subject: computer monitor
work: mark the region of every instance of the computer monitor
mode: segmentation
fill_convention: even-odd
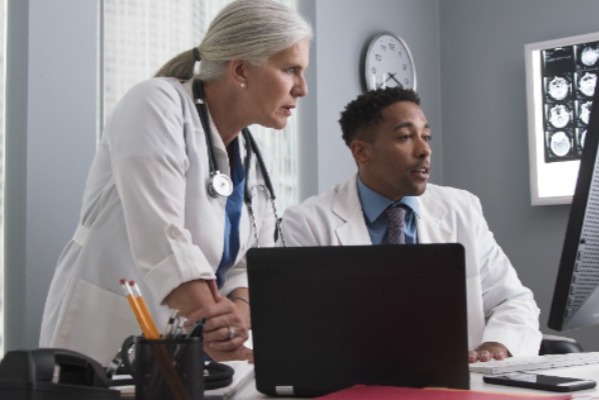
[[[599,324],[599,156],[598,152],[599,142],[599,84],[596,84],[591,109],[591,113],[581,158],[577,181],[571,207],[548,322],[550,328],[560,331]]]

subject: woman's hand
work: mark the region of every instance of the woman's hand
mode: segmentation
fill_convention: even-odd
[[[248,319],[236,304],[219,293],[215,281],[192,281],[181,285],[168,296],[165,302],[170,307],[180,310],[181,315],[188,317],[187,328],[192,327],[198,321],[203,321],[203,335],[204,349],[208,355],[216,361],[237,360],[247,360],[253,358],[252,351],[242,345],[248,338],[249,332]]]
[[[203,331],[204,345],[218,351],[232,351],[242,346],[249,336],[247,323],[244,317],[236,305],[232,301],[218,293],[215,286],[211,288],[215,301],[213,304],[203,307],[192,312],[187,316],[190,323],[192,324],[196,321],[205,320]]]

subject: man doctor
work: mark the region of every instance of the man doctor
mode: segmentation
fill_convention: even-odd
[[[407,244],[457,242],[465,246],[466,254],[469,346],[471,350],[468,356],[470,362],[538,354],[542,336],[539,330],[539,311],[531,291],[522,285],[514,268],[496,241],[485,220],[479,199],[468,191],[428,184],[431,162],[431,129],[421,108],[419,96],[412,90],[394,87],[376,90],[361,95],[347,105],[339,120],[343,133],[343,139],[351,151],[359,172],[345,182],[286,211],[281,222],[287,246],[307,246],[380,244],[389,242],[389,218],[384,210],[397,205],[405,211],[403,235]]]

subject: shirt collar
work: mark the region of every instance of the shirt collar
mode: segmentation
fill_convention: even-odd
[[[401,204],[405,205],[419,217],[420,212],[419,209],[419,204],[417,196],[405,196],[395,202],[390,200],[369,188],[364,184],[359,175],[357,176],[357,186],[361,204],[364,213],[369,222],[374,222],[387,208],[393,204]]]

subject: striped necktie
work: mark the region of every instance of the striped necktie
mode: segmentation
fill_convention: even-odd
[[[401,205],[396,206],[392,206],[385,210],[386,215],[388,219],[388,229],[387,234],[382,244],[405,244],[405,234],[404,227],[406,211],[407,211],[405,207]]]

